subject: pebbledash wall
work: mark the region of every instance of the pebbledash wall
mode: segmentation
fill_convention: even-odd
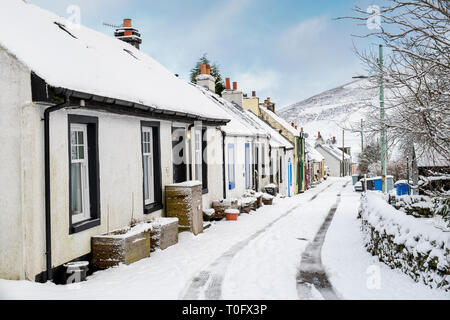
[[[91,236],[127,226],[132,218],[145,220],[164,215],[164,209],[144,216],[142,181],[141,121],[152,121],[152,119],[130,116],[124,116],[95,111],[78,109],[68,110],[64,109],[50,114],[50,151],[52,268],[90,253]],[[0,86],[2,93],[0,97],[0,145],[2,145],[0,173],[0,207],[1,213],[0,224],[0,278],[35,280],[36,276],[45,270],[45,212],[44,173],[44,128],[43,113],[46,106],[32,104],[30,71],[14,57],[0,47]],[[75,234],[69,234],[69,189],[68,114],[98,117],[99,178],[100,192],[100,211],[101,225]],[[208,193],[203,196],[203,205],[209,208],[212,200],[223,198],[223,180],[216,177],[222,170],[222,139],[220,129],[208,126]],[[173,182],[172,149],[166,147],[171,144],[172,121],[160,121],[161,167],[164,205],[164,186]]]

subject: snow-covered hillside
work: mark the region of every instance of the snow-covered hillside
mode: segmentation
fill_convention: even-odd
[[[319,132],[325,140],[335,136],[339,146],[342,146],[342,129],[358,126],[360,123],[361,119],[365,119],[367,111],[369,111],[368,104],[372,103],[376,103],[379,96],[379,91],[366,79],[360,79],[339,87],[324,92],[303,101],[294,104],[280,110],[277,113],[290,123],[293,122],[304,129],[309,135],[308,140],[313,144]],[[351,147],[353,159],[355,162],[361,150],[361,137],[360,132],[352,132],[345,130],[345,145]]]

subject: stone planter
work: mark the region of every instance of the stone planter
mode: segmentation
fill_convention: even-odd
[[[95,268],[104,269],[118,265],[120,262],[128,265],[150,256],[150,231],[151,226],[148,224],[142,224],[130,229],[119,230],[97,236],[91,237],[92,260],[92,264]]]
[[[264,194],[262,197],[263,204],[266,205],[272,205],[273,203],[273,201],[274,197],[268,194]]]
[[[163,250],[169,247],[178,243],[178,218],[159,218],[151,223],[152,227],[151,233],[151,252],[153,252],[157,249]]]
[[[240,212],[243,213],[248,213],[246,214],[250,213],[251,209],[251,204],[249,203],[245,203],[247,204],[242,204],[240,208]]]
[[[232,202],[228,200],[223,200],[221,201],[213,201],[212,203],[212,207],[215,211],[215,213],[212,219],[222,219],[226,217],[225,211],[232,208]]]

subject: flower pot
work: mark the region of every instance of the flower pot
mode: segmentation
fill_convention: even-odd
[[[264,205],[272,205],[273,203],[273,198],[271,199],[267,199],[263,198],[262,200]]]
[[[241,212],[244,213],[248,213],[246,214],[250,213],[251,209],[251,204],[249,203],[247,204],[242,204],[241,207]]]
[[[226,220],[229,221],[234,221],[238,220],[239,212],[239,210],[233,209],[229,209],[225,211],[226,216]]]
[[[258,208],[262,207],[263,203],[262,199],[262,195],[261,195],[257,197],[256,206]]]

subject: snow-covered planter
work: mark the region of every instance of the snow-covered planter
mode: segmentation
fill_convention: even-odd
[[[247,197],[256,198],[256,202],[253,209],[255,210],[258,208],[262,207],[262,197],[263,193],[254,191],[254,190],[249,189],[244,193],[243,197]]]
[[[251,213],[249,212],[253,209],[256,210],[256,206],[257,198],[253,197],[243,197],[238,200],[238,206],[240,209],[242,213]]]
[[[276,185],[272,183],[273,184],[266,185],[264,189],[266,193],[267,193],[274,196],[277,194],[277,189],[278,189]]]
[[[151,252],[159,249],[163,250],[169,247],[178,243],[178,218],[168,218],[160,217],[151,222],[152,227],[150,232],[151,238]]]
[[[203,220],[206,221],[210,221],[215,219],[215,210],[214,208],[211,208],[207,209],[203,209]]]
[[[273,203],[274,196],[273,196],[269,194],[263,194],[262,198],[264,205],[272,205]]]
[[[418,219],[397,210],[386,202],[381,195],[374,193],[368,193],[362,196],[361,207],[359,213],[361,219],[365,245],[368,251],[390,267],[399,269],[417,282],[421,282],[433,288],[440,288],[446,291],[450,290],[449,260],[450,246],[450,233],[440,229],[430,224],[424,219]]]
[[[238,220],[238,218],[240,211],[236,209],[227,209],[226,211],[225,209],[226,216],[226,220],[230,221],[234,221]]]
[[[238,207],[238,201],[235,199],[225,199],[227,200],[214,201],[212,202],[212,206],[215,211],[215,213],[212,219],[222,219],[226,217],[225,210],[228,209],[237,209]]]
[[[150,256],[150,231],[153,226],[149,223],[143,223],[135,226],[117,230],[97,236],[92,237],[91,241],[92,253],[92,263],[95,268],[104,269],[123,263],[128,265],[142,259]]]

